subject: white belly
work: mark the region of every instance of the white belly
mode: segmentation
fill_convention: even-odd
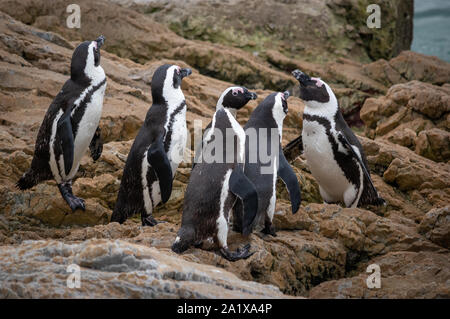
[[[67,177],[68,179],[72,179],[75,175],[78,170],[79,164],[81,159],[84,155],[89,146],[92,139],[99,124],[102,112],[104,94],[106,86],[106,84],[100,88],[92,95],[91,100],[87,105],[86,109],[83,116],[80,121],[78,127],[77,134],[74,140],[74,159],[72,168]]]
[[[174,176],[177,169],[179,165],[182,161],[184,157],[184,153],[186,146],[187,138],[186,115],[185,111],[179,113],[174,119],[172,129],[171,144],[168,151],[168,158],[171,163],[172,172],[173,176]]]
[[[325,127],[316,122],[303,121],[303,126],[302,137],[305,157],[312,174],[320,186],[324,190],[331,196],[333,201],[342,201],[344,193],[351,185],[340,168],[334,157],[331,145],[327,136],[326,133]]]

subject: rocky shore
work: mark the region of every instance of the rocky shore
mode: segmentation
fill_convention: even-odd
[[[194,16],[183,22],[191,11],[186,7],[167,7],[157,0],[150,5],[137,5],[132,1],[78,1],[83,10],[82,29],[65,28],[67,1],[28,0],[19,2],[1,0],[0,8],[0,298],[42,297],[224,298],[450,298],[450,64],[435,58],[404,50],[407,46],[398,22],[390,27],[401,40],[388,39],[384,51],[374,51],[374,42],[363,28],[349,29],[358,13],[349,9],[355,1],[327,1],[326,6],[311,0],[310,19],[295,26],[306,32],[307,26],[316,25],[320,32],[329,20],[339,27],[330,34],[316,33],[322,41],[304,41],[302,51],[295,45],[299,39],[274,22],[273,31],[242,13],[245,18],[261,28],[261,37],[251,42],[245,25],[233,24],[244,37],[238,39],[209,29],[197,31],[203,24]],[[354,126],[365,150],[375,186],[386,201],[387,207],[346,208],[322,204],[317,185],[300,153],[294,149],[291,162],[301,185],[303,204],[296,215],[291,215],[287,191],[280,185],[274,223],[278,231],[277,238],[253,233],[249,238],[255,255],[233,263],[224,259],[211,247],[202,250],[194,248],[179,256],[169,250],[180,224],[183,198],[190,172],[190,163],[182,164],[177,172],[171,199],[157,208],[154,216],[167,222],[152,228],[142,227],[138,216],[122,225],[109,222],[128,152],[152,100],[150,88],[152,74],[159,65],[167,62],[193,68],[194,74],[184,81],[183,88],[188,106],[187,125],[192,135],[193,120],[202,120],[204,127],[210,121],[219,94],[232,83],[244,85],[255,90],[259,97],[238,113],[238,119],[243,125],[257,104],[273,90],[291,89],[295,95],[289,99],[289,113],[284,122],[283,146],[301,135],[303,102],[296,96],[295,80],[287,72],[297,67],[327,81],[335,91],[347,121]],[[37,132],[47,108],[67,78],[72,51],[81,40],[96,38],[100,32],[107,38],[101,62],[109,80],[100,125],[105,143],[101,158],[96,162],[85,155],[74,183],[74,193],[86,199],[86,211],[72,213],[60,197],[54,181],[43,183],[26,192],[19,191],[13,186],[30,164]],[[67,268],[71,263],[81,266],[81,289],[71,289],[66,286]],[[377,263],[381,268],[381,289],[368,289],[366,267]],[[332,41],[319,54],[313,43],[324,42],[338,35],[347,40],[345,49],[337,52]],[[393,1],[391,15],[409,13],[408,1]],[[230,249],[235,249],[246,241],[239,233],[229,232]],[[290,6],[303,1],[284,1],[279,13],[285,15]],[[281,35],[281,45],[267,45],[275,35]],[[216,14],[224,14],[228,8],[219,6]],[[245,1],[250,7],[257,2]],[[181,20],[171,20],[177,14]]]

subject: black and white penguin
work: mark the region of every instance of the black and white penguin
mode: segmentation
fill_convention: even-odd
[[[244,224],[242,233],[246,236],[250,231],[250,226],[256,214],[258,202],[255,186],[249,181],[243,173],[245,134],[242,128],[235,118],[236,112],[250,100],[256,98],[256,94],[249,92],[245,87],[232,87],[224,91],[217,104],[218,108],[214,115],[209,129],[205,130],[203,142],[202,160],[195,165],[192,171],[185,195],[182,216],[182,223],[172,248],[173,252],[180,253],[186,250],[192,245],[198,246],[203,241],[212,237],[220,249],[221,254],[228,260],[233,261],[250,257],[250,244],[234,252],[229,251],[227,242],[228,230],[228,222],[231,210],[238,197],[242,199],[245,212],[244,217]]]
[[[246,134],[245,157],[245,166],[244,173],[255,186],[258,194],[258,212],[253,227],[264,223],[263,233],[267,234],[276,235],[272,222],[275,210],[276,198],[276,183],[278,176],[282,179],[286,186],[290,196],[292,212],[294,214],[298,211],[301,201],[300,187],[296,175],[284,156],[281,145],[282,137],[283,121],[288,111],[287,100],[289,96],[289,92],[285,91],[271,94],[263,100],[253,112],[244,128]],[[238,201],[234,207],[233,216],[233,229],[240,232],[242,228],[242,209],[241,202]]]
[[[87,41],[80,44],[74,51],[71,62],[71,77],[65,83],[51,104],[40,127],[36,142],[34,156],[30,168],[20,179],[17,183],[17,187],[22,190],[28,189],[45,180],[54,179],[57,183],[61,194],[72,210],[80,209],[85,210],[84,200],[73,195],[71,182],[78,170],[80,161],[89,146],[92,158],[97,161],[102,152],[102,143],[100,135],[99,122],[102,112],[104,94],[106,86],[106,75],[100,64],[100,48],[106,40],[102,35],[94,41]]]
[[[236,118],[237,112],[238,110],[247,104],[249,100],[253,100],[257,98],[256,93],[249,92],[247,88],[238,86],[232,86],[223,91],[217,102],[216,107],[216,111],[223,108],[227,108],[230,113]],[[193,165],[193,168],[197,162],[202,159],[201,152],[203,148],[203,139],[194,147],[195,155]],[[209,130],[211,127],[212,121],[206,126],[205,131]]]
[[[325,82],[318,78],[312,78],[298,70],[291,72],[300,84],[300,97],[306,104],[303,115],[303,126],[302,137],[304,154],[312,174],[319,184],[319,191],[325,203],[333,203],[342,202],[348,207],[356,207],[362,205],[382,205],[386,202],[380,197],[371,180],[367,161],[361,144],[355,135],[346,123],[340,111],[336,97],[330,87]]]
[[[143,226],[155,226],[158,222],[152,217],[153,209],[161,202],[166,203],[170,197],[172,189],[172,183],[176,170],[183,159],[184,152],[187,140],[186,113],[186,104],[184,95],[181,88],[181,81],[193,72],[189,69],[167,64],[158,68],[153,75],[151,86],[153,103],[146,115],[145,120],[130,150],[123,173],[117,201],[110,221],[123,223],[127,218],[139,212]]]

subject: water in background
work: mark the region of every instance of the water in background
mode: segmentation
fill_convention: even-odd
[[[411,48],[412,51],[435,56],[450,63],[450,0],[414,0],[414,17],[413,42]]]

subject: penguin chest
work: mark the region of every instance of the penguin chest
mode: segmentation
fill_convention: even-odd
[[[349,186],[349,182],[336,161],[331,143],[325,127],[317,122],[304,120],[303,125],[302,138],[305,157],[312,174],[322,188],[336,200],[342,200],[342,195]]]
[[[78,164],[89,146],[92,139],[99,124],[102,112],[104,94],[106,86],[105,84],[94,92],[91,97],[90,101],[86,104],[86,108],[84,113],[78,125],[76,136],[74,138],[74,164],[69,174],[69,178],[74,176],[78,168]]]
[[[186,114],[184,111],[176,115],[168,128],[168,133],[167,134],[171,136],[166,136],[166,142],[169,138],[170,141],[167,154],[172,166],[172,172],[174,176],[176,170],[183,159],[187,140]]]

